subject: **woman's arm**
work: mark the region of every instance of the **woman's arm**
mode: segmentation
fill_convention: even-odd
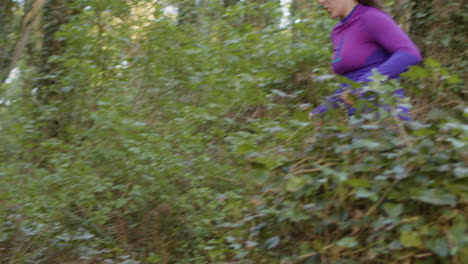
[[[380,74],[386,75],[392,78],[397,78],[402,73],[408,70],[408,67],[417,64],[423,59],[418,48],[408,36],[389,15],[378,10],[371,10],[361,16],[361,20],[369,35],[370,39],[385,49],[391,55],[388,60],[378,67],[376,68]],[[363,82],[370,82],[369,76],[373,76],[371,70],[358,81]]]

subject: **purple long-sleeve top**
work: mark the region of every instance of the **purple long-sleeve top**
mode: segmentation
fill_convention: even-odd
[[[382,75],[387,75],[391,78],[395,78],[407,70],[409,66],[419,63],[422,58],[417,47],[405,33],[396,23],[396,22],[385,13],[375,8],[370,7],[358,4],[346,18],[336,25],[331,34],[334,49],[333,66],[334,72],[357,82],[365,82],[372,75],[371,70],[375,67]]]
[[[334,28],[331,34],[331,38],[333,45],[333,71],[350,79],[357,82],[368,82],[374,68],[378,70],[380,74],[386,75],[390,78],[396,78],[402,73],[408,70],[409,66],[419,63],[422,59],[420,51],[407,35],[388,14],[378,9],[364,5],[358,4],[345,19],[341,20]],[[313,111],[314,114],[326,112],[328,107],[322,105]],[[403,91],[398,91],[399,96],[403,96]],[[335,93],[340,93],[341,89]]]

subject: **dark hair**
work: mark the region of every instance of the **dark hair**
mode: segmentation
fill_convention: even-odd
[[[360,4],[376,8],[382,10],[384,10],[384,6],[380,0],[358,0],[358,4],[359,2]]]

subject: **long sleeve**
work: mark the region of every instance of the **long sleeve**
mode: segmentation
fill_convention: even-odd
[[[408,36],[389,15],[375,8],[358,4],[348,16],[337,24],[332,31],[331,38],[334,48],[333,52],[332,67],[334,72],[356,82],[365,83],[371,81],[369,77],[373,75],[372,70],[375,69],[381,74],[389,76],[390,79],[397,78],[411,66],[419,63],[422,59],[419,49]],[[345,83],[341,88],[337,90],[333,96],[327,98],[327,102],[319,106],[311,112],[314,115],[326,113],[330,108],[336,108],[344,104],[338,95],[346,89]],[[406,115],[399,115],[399,119],[410,120],[407,108],[400,111]],[[401,88],[393,92],[394,95],[403,98],[405,94]],[[347,105],[349,115],[354,115],[355,109],[351,106]],[[359,95],[359,90],[353,91]]]
[[[402,73],[408,70],[408,67],[419,63],[422,59],[419,49],[407,35],[398,25],[395,21],[386,14],[382,12],[368,12],[361,17],[363,23],[369,35],[369,39],[373,41],[385,49],[391,56],[382,64],[376,68],[382,75],[387,75],[391,78],[397,78]],[[359,82],[368,82],[373,72],[369,71],[360,78]]]

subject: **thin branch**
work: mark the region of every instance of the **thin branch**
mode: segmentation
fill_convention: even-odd
[[[364,217],[367,217],[373,213],[387,197],[389,193],[396,185],[399,181],[400,180],[396,180],[390,185],[389,185],[385,191],[381,196],[381,197],[378,202],[373,205],[364,215]]]
[[[45,3],[45,0],[35,0],[30,11],[26,15],[23,21],[23,30],[15,45],[14,51],[10,62],[5,75],[1,81],[3,83],[7,79],[10,72],[16,67],[18,62],[22,55],[25,47],[28,42],[31,33],[34,26],[33,22],[37,19],[40,12]]]
[[[336,164],[333,163],[329,163],[327,164],[326,164],[320,167],[312,169],[305,169],[293,172],[293,174],[301,174],[305,173],[316,172],[321,170],[326,167],[329,167]]]

